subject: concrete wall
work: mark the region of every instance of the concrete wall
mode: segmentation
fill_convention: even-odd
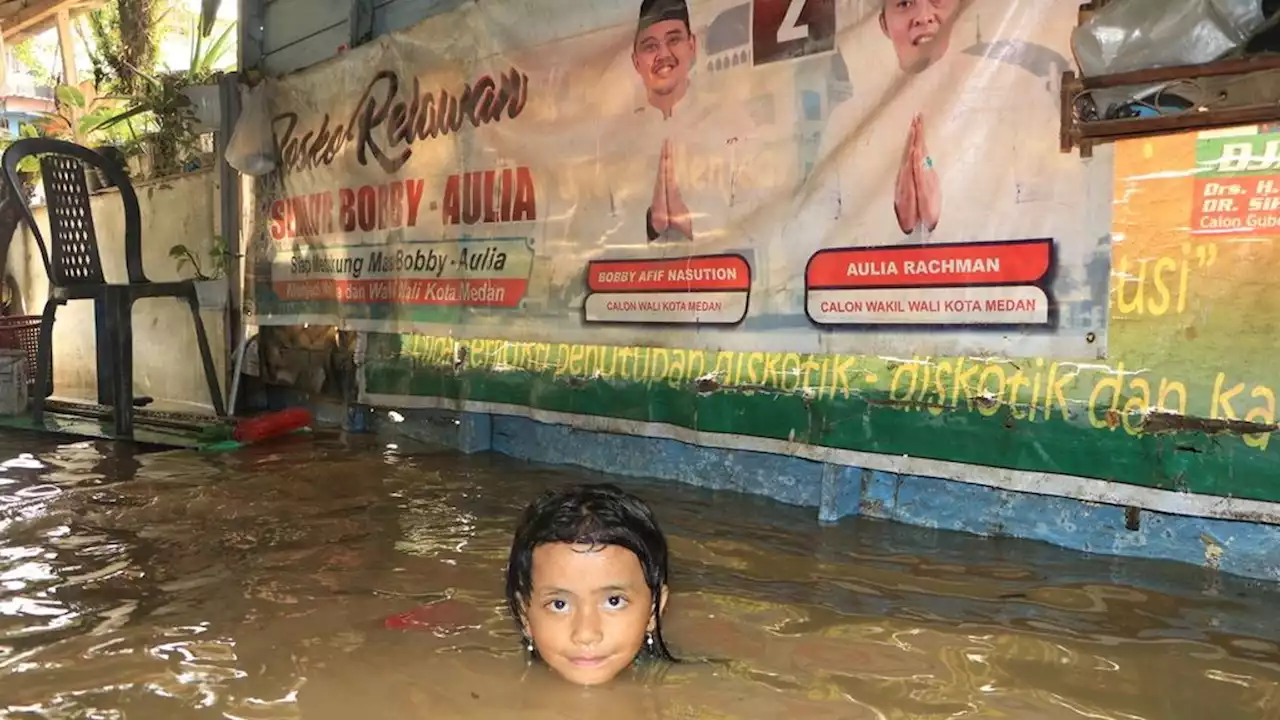
[[[157,408],[196,411],[211,408],[191,315],[186,302],[170,299],[139,300],[133,312],[135,395],[155,397]],[[153,282],[192,277],[188,269],[180,274],[169,252],[173,244],[184,244],[203,259],[208,258],[216,233],[217,190],[214,172],[204,171],[141,184],[137,187],[143,224],[144,271]],[[73,301],[59,309],[54,332],[55,397],[95,400],[97,380],[93,302]],[[93,196],[92,207],[106,277],[109,282],[126,281],[123,211],[118,192],[109,189]],[[22,289],[27,315],[42,313],[49,290],[49,281],[33,236],[25,231],[12,243],[8,267]],[[225,377],[227,351],[225,310],[204,310],[202,315],[221,378]],[[42,233],[48,238],[47,214],[43,206],[34,211]]]

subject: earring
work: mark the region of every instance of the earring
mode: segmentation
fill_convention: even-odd
[[[652,633],[646,633],[646,643],[649,648],[652,649],[654,645],[654,638]]]
[[[531,654],[534,652],[534,646],[531,638],[525,636],[525,646],[527,651]]]

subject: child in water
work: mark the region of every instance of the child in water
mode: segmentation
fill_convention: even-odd
[[[519,520],[508,562],[506,592],[508,604],[532,658],[541,658],[563,678],[581,685],[605,684],[641,658],[674,661],[662,637],[661,620],[668,596],[668,550],[666,540],[646,502],[610,484],[573,486],[545,493],[527,505]]]

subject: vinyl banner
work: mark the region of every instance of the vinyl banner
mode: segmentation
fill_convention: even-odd
[[[1060,75],[1070,67],[1069,39],[1077,4],[1055,0],[597,0],[525,0],[467,4],[291,77],[266,83],[281,160],[278,173],[259,185],[263,221],[253,256],[255,311],[263,324],[325,323],[358,330],[636,346],[872,354],[947,354],[1095,358],[1105,355],[1112,166],[1105,147],[1092,160],[1059,151]]]

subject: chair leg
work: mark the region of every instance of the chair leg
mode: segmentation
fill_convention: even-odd
[[[217,372],[206,330],[201,315],[198,295],[194,291],[186,297],[192,312],[198,343],[211,400],[215,412],[218,417],[226,417],[226,412]]]
[[[32,409],[33,420],[38,423],[42,422],[45,402],[52,390],[52,337],[58,302],[51,298],[46,303],[42,316],[37,347],[36,376],[33,380],[34,395]]]
[[[115,355],[113,363],[116,376],[111,380],[114,387],[113,417],[115,426],[115,435],[117,439],[132,440],[134,432],[133,421],[133,361],[132,312],[133,298],[124,293],[109,293],[110,301],[116,320],[116,338],[113,344]]]
[[[97,371],[97,403],[103,406],[115,406],[115,378],[117,374],[114,369],[114,363],[117,352],[115,345],[118,337],[118,318],[114,308],[112,294],[110,292],[94,300],[95,348]]]

